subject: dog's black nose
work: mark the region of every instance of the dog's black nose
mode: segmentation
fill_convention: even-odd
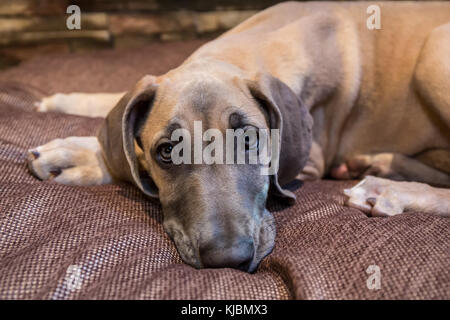
[[[212,244],[200,247],[200,255],[202,263],[205,268],[224,268],[226,267],[238,269],[244,271],[248,271],[253,260],[254,252],[254,245],[252,240],[241,240],[234,243],[234,245],[226,247],[220,246],[220,243]]]

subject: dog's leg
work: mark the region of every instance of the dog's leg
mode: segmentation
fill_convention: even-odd
[[[335,178],[340,179],[358,179],[369,175],[403,181],[412,181],[421,182],[433,185],[446,187],[450,186],[450,175],[445,172],[438,170],[423,163],[415,159],[407,157],[401,154],[395,153],[382,153],[371,155],[359,155],[348,159],[345,163],[331,171],[331,175]]]
[[[314,181],[319,179],[323,176],[324,172],[324,166],[325,168],[323,153],[322,149],[317,142],[313,141],[310,152],[308,160],[306,164],[301,173],[297,175],[297,179],[304,181]]]
[[[350,189],[345,189],[343,193],[348,197],[347,202],[348,206],[357,208],[373,216],[393,216],[408,211],[417,211],[445,216],[450,216],[450,189],[445,189],[435,188],[423,183],[413,182],[403,182],[368,176],[354,187]]]
[[[435,150],[441,154],[439,161],[434,161],[434,165],[440,163],[443,171],[438,170],[419,161],[400,154],[385,153],[372,155],[360,155],[350,159],[345,163],[333,170],[330,174],[338,178],[355,178],[363,176],[368,176],[354,187],[344,191],[349,198],[347,204],[360,209],[375,216],[389,216],[412,210],[439,214],[445,216],[450,216],[450,190],[435,188],[421,182],[436,185],[450,187],[450,181],[449,169],[445,158],[446,153],[441,150]],[[448,66],[448,58],[450,54],[450,23],[433,30],[426,42],[419,57],[414,76],[414,83],[420,95],[442,123],[444,130],[450,128],[450,70]],[[366,175],[375,175],[379,177],[386,177],[397,180],[407,180],[420,182],[400,182]],[[422,159],[419,154],[418,159]]]
[[[420,96],[424,99],[426,103],[442,122],[446,129],[444,130],[450,130],[450,70],[449,66],[450,48],[450,22],[433,30],[427,39],[425,44],[420,54],[417,64],[414,76],[414,83]]]
[[[96,137],[70,137],[63,139],[57,139],[53,140],[48,143],[28,151],[28,166],[34,175],[43,180],[51,179],[61,184],[82,186],[106,184],[112,182],[112,177],[107,168],[103,159],[101,147]]]
[[[94,94],[82,93],[76,93],[66,94],[58,93],[48,97],[43,98],[41,101],[36,103],[36,110],[40,112],[47,112],[51,111],[90,117],[106,117],[109,112],[117,103],[125,93],[98,93]]]

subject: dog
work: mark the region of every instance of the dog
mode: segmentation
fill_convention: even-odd
[[[275,232],[274,217],[265,207],[268,195],[293,203],[296,196],[285,186],[296,180],[315,180],[325,177],[340,179],[363,179],[355,187],[343,191],[348,198],[347,205],[361,210],[372,216],[390,216],[412,210],[449,216],[450,209],[450,165],[450,3],[440,2],[378,2],[381,14],[381,29],[370,30],[366,24],[368,3],[286,2],[266,9],[195,51],[183,64],[161,76],[145,76],[131,91],[115,94],[55,94],[37,103],[37,110],[43,112],[54,111],[87,116],[101,116],[106,118],[97,137],[72,137],[57,139],[28,151],[28,163],[31,170],[41,180],[51,179],[66,185],[97,185],[122,180],[131,182],[150,198],[161,202],[164,217],[163,228],[173,240],[182,259],[196,268],[228,267],[252,273],[274,246]],[[172,133],[180,127],[192,133],[194,121],[202,121],[204,128],[248,130],[252,128],[280,129],[277,173],[272,175],[260,175],[260,165],[173,164],[171,158],[175,145],[170,139]]]

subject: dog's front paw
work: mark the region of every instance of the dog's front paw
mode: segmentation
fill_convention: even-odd
[[[41,100],[34,103],[35,111],[40,112],[44,112],[59,111],[64,103],[64,95],[59,93],[53,95],[42,98]]]
[[[44,145],[29,150],[27,156],[28,165],[30,170],[34,175],[42,180],[53,180],[59,183],[69,185],[80,185],[84,186],[91,185],[97,185],[111,182],[112,178],[107,170],[102,157],[100,146],[96,137],[71,137],[64,139],[56,139]]]
[[[419,190],[423,184],[407,182],[401,182],[370,176],[367,177],[350,189],[345,189],[344,193],[348,198],[346,204],[351,207],[359,209],[368,214],[375,216],[391,216],[403,213],[406,209],[414,200],[413,198],[418,190],[414,190],[414,186],[419,186]]]
[[[91,101],[89,94],[74,93],[68,94],[58,93],[53,95],[42,98],[40,101],[34,103],[34,107],[35,111],[40,112],[58,112],[68,114],[87,116],[96,116],[97,114],[95,100]]]

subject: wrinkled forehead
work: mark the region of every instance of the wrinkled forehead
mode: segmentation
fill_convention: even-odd
[[[162,82],[145,127],[146,134],[157,136],[165,132],[169,132],[181,127],[193,131],[195,121],[201,121],[203,131],[212,128],[221,130],[241,128],[246,125],[250,125],[260,128],[267,128],[267,116],[259,104],[252,97],[248,91],[239,80],[224,81],[215,79],[203,78],[180,83],[172,81]]]

